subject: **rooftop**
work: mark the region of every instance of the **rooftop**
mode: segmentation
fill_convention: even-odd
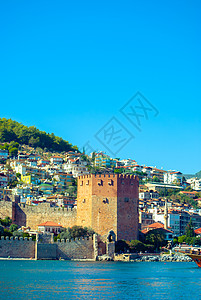
[[[45,226],[58,227],[62,227],[62,225],[56,223],[51,221],[47,221],[38,225],[39,226]]]

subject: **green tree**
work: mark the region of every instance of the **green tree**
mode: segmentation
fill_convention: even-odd
[[[131,240],[133,241],[129,242],[129,245],[128,243],[131,252],[139,252],[143,251],[142,252],[146,251],[147,248],[146,245],[138,240]]]
[[[156,176],[154,174],[153,179],[153,181],[156,182],[160,182],[160,179]]]
[[[178,239],[178,243],[182,243],[186,242],[186,235],[181,235],[183,236],[179,236]]]
[[[146,234],[146,238],[145,240],[147,244],[151,244],[154,245],[155,250],[156,249],[160,249],[159,248],[166,245],[165,236],[162,230],[160,229],[154,229],[156,230],[151,230]]]
[[[10,224],[12,223],[12,220],[8,217],[4,218],[6,219],[0,219],[0,224],[7,227],[11,225]]]
[[[11,224],[10,229],[9,227],[9,231],[13,233],[15,231],[17,231],[18,227],[16,224]]]
[[[16,177],[21,179],[21,174],[20,173],[16,173]]]
[[[191,218],[188,224],[185,229],[186,238],[187,237],[191,237],[191,238],[195,236],[194,229],[192,222],[192,220]]]
[[[71,239],[79,237],[87,236],[91,236],[95,233],[92,228],[84,227],[75,225],[71,228],[66,228],[59,234],[58,238],[65,239]]]

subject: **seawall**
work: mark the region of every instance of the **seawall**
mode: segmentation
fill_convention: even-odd
[[[64,259],[68,260],[73,259],[84,259],[95,260],[98,252],[97,248],[97,236],[95,235],[92,237],[86,237],[78,238],[70,240],[59,240],[56,242],[51,242],[45,237],[41,239],[41,234],[36,241],[33,241],[32,238],[22,238],[14,237],[16,238],[2,237],[0,239],[0,258],[24,258],[47,259]],[[49,235],[50,239],[52,237]]]

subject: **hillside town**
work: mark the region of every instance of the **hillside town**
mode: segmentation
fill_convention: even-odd
[[[0,149],[0,200],[15,202],[32,207],[38,207],[39,211],[43,204],[49,205],[50,207],[72,209],[76,210],[77,206],[77,177],[92,174],[113,174],[134,175],[139,178],[139,229],[142,234],[145,234],[151,230],[161,229],[166,236],[167,241],[171,240],[175,237],[184,235],[187,226],[191,220],[195,231],[201,227],[201,180],[195,177],[186,179],[181,172],[173,170],[165,170],[150,166],[140,165],[133,159],[126,159],[112,158],[102,151],[86,155],[83,148],[83,153],[76,151],[57,153],[48,152],[39,148],[36,149],[26,145],[21,145],[14,156],[9,154],[9,150]],[[57,224],[50,219],[38,225],[38,230],[54,230],[55,234],[63,224]],[[0,216],[1,219],[5,218],[5,214]]]

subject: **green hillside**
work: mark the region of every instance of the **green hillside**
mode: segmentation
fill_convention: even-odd
[[[22,144],[28,145],[35,148],[38,147],[45,149],[45,148],[49,151],[55,151],[59,152],[68,151],[76,151],[78,150],[77,146],[74,146],[67,141],[66,141],[61,138],[56,136],[52,132],[51,134],[41,131],[34,126],[28,127],[22,124],[17,122],[10,119],[0,118],[0,143],[8,142],[8,143],[12,142],[16,142]]]
[[[197,178],[201,178],[201,171],[200,171],[195,174],[195,175]]]

